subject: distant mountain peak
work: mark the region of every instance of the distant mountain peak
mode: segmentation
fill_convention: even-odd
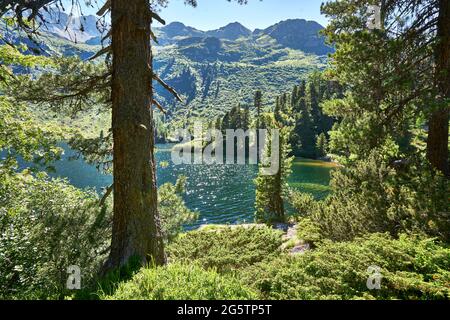
[[[247,37],[251,35],[252,31],[247,28],[240,23],[238,22],[228,23],[227,25],[216,30],[212,30],[207,32],[208,36],[216,37],[218,38],[230,40],[235,40],[241,37]]]
[[[176,21],[172,22],[163,27],[164,28],[173,28],[182,27],[186,27],[186,25],[184,23]]]
[[[76,42],[84,43],[94,38],[100,37],[100,32],[97,27],[97,17],[90,15],[79,17],[68,15],[67,13],[58,11],[49,11],[47,12],[43,12],[43,20],[45,23],[44,31],[45,30],[59,37]]]
[[[163,32],[168,38],[183,37],[194,37],[203,36],[204,32],[191,27],[184,24],[176,21],[177,22],[172,22],[167,25],[160,28],[155,28],[157,29],[161,32]]]
[[[263,30],[255,30],[254,35],[267,35],[277,40],[278,43],[289,48],[301,50],[308,53],[313,53],[319,55],[324,55],[333,51],[333,49],[325,44],[324,36],[322,36],[319,32],[325,28],[315,21],[310,21],[303,19],[289,19],[280,22]]]
[[[235,28],[239,28],[244,29],[250,31],[249,29],[248,29],[243,25],[239,22],[235,21],[237,22],[233,22],[229,23],[225,26],[219,29]]]

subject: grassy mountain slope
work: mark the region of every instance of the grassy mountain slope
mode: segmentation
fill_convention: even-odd
[[[271,38],[266,36],[256,39],[241,39],[232,42],[215,38],[189,38],[181,41],[177,44],[157,49],[155,64],[157,72],[184,97],[184,104],[178,103],[158,85],[156,86],[158,99],[169,111],[169,117],[182,120],[187,118],[191,120],[197,117],[216,117],[223,114],[239,103],[246,105],[252,105],[255,90],[259,89],[264,92],[266,106],[272,105],[275,98],[281,92],[288,91],[311,71],[315,69],[324,67],[326,58],[313,55],[308,55],[300,51],[281,47]]]
[[[184,97],[184,103],[178,103],[166,92],[160,86],[156,85],[157,99],[169,110],[168,117],[178,124],[200,118],[214,118],[222,115],[238,103],[251,106],[255,90],[261,89],[265,95],[264,104],[271,107],[276,96],[283,92],[288,91],[311,71],[324,68],[327,58],[326,54],[333,50],[326,46],[323,39],[318,33],[322,28],[318,23],[298,19],[281,22],[264,30],[256,30],[252,32],[237,22],[216,30],[204,32],[176,22],[155,30],[160,44],[155,47],[155,67],[158,73]],[[293,32],[295,37],[289,37]]]

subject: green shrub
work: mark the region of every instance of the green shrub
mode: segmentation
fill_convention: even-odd
[[[310,201],[297,203],[293,205],[306,210],[298,213],[308,217],[319,226],[324,237],[337,241],[347,241],[359,236],[369,233],[381,233],[388,232],[395,237],[401,233],[419,233],[433,237],[437,237],[444,241],[450,241],[450,213],[448,209],[448,195],[450,191],[450,185],[445,177],[432,172],[423,165],[411,163],[406,169],[396,169],[386,163],[379,154],[373,153],[365,160],[357,162],[354,167],[334,171],[331,183],[332,189],[332,194],[324,200],[315,204]]]
[[[108,255],[111,235],[111,209],[100,208],[98,196],[93,192],[80,190],[61,180],[52,180],[40,174],[36,177],[25,171],[19,174],[0,173],[0,275],[0,298],[53,299],[61,299],[75,292],[66,290],[66,284],[68,277],[67,268],[73,265],[80,266],[81,273],[82,294],[87,294],[96,284],[98,272]],[[196,214],[186,208],[180,194],[183,190],[183,181],[181,178],[176,185],[166,184],[159,189],[159,208],[166,239],[170,239],[178,234],[183,224],[195,218]]]
[[[185,192],[185,186],[186,178],[182,175],[177,181],[175,185],[168,183],[164,184],[158,188],[158,201],[160,218],[165,239],[169,241],[177,236],[182,230],[182,226],[187,223],[194,221],[198,218],[198,213],[192,211],[187,208],[181,195]]]
[[[280,251],[282,233],[265,226],[258,226],[246,227],[241,226],[237,227],[227,227],[195,231],[184,234],[168,246],[167,251],[171,261],[178,261],[185,262],[196,261],[206,269],[211,268],[216,268],[220,272],[224,272],[239,269],[278,255]]]
[[[120,284],[113,295],[107,296],[101,293],[99,298],[110,300],[242,300],[255,299],[256,295],[252,290],[246,287],[235,278],[229,275],[220,275],[214,270],[207,271],[196,265],[171,264],[165,267],[151,268],[143,269],[133,277],[130,281]]]
[[[275,260],[260,263],[241,272],[240,277],[246,283],[258,290],[262,298],[269,299],[423,299],[450,299],[450,249],[443,247],[431,240],[422,240],[403,235],[397,240],[393,240],[389,235],[381,234],[375,234],[363,238],[359,238],[352,242],[328,243],[324,244],[317,249],[298,256],[282,256]],[[369,275],[368,270],[369,266],[376,266],[381,268],[380,272],[382,276],[380,290],[369,290],[367,286]]]
[[[288,201],[298,215],[305,215],[310,212],[316,207],[317,207],[318,203],[315,199],[314,196],[308,193],[303,193],[296,190],[291,189],[289,192]]]
[[[321,231],[320,226],[312,221],[308,218],[301,218],[298,222],[296,229],[296,238],[305,242],[309,244],[313,247],[318,245],[324,241]]]
[[[108,253],[110,238],[110,217],[106,210],[98,207],[98,199],[94,193],[79,190],[60,180],[50,180],[41,177],[35,178],[27,173],[12,175],[0,175],[0,298],[53,299],[61,298],[72,293],[66,290],[66,283],[68,278],[67,267],[75,265],[81,268],[81,281],[82,289],[90,286]]]

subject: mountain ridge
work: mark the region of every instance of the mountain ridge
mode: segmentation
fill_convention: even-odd
[[[323,37],[319,33],[324,27],[315,21],[310,21],[303,19],[287,19],[279,22],[264,29],[256,29],[252,31],[239,22],[232,22],[220,28],[211,30],[203,31],[187,25],[179,21],[172,22],[165,26],[153,28],[158,39],[159,45],[170,45],[187,38],[202,38],[213,37],[223,40],[235,41],[241,38],[256,40],[260,37],[268,36],[274,39],[282,46],[289,48],[301,50],[307,53],[322,55],[332,52],[332,48],[326,45]],[[78,43],[83,43],[89,45],[101,45],[102,34],[98,29],[99,25],[96,16],[90,15],[79,17],[73,17],[63,12],[56,13],[46,13],[43,18],[46,23],[46,31],[57,37]]]
[[[173,44],[180,40],[187,38],[210,37],[215,37],[222,40],[230,40],[235,41],[241,38],[250,38],[254,40],[260,37],[268,36],[274,39],[281,45],[288,48],[297,49],[309,53],[320,55],[325,55],[334,51],[332,48],[325,44],[325,39],[319,32],[325,28],[317,22],[303,19],[288,19],[277,23],[264,29],[256,29],[252,31],[240,23],[236,22],[230,23],[225,26],[218,29],[206,31],[202,31],[179,22],[173,22],[165,26],[155,28],[155,32],[160,38],[160,44],[165,45]]]

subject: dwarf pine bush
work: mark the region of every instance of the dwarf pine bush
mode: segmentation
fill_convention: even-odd
[[[234,277],[230,275],[221,275],[213,270],[206,271],[197,265],[193,264],[188,265],[176,263],[164,267],[150,268],[145,268],[135,275],[130,281],[119,284],[114,294],[108,296],[101,293],[99,298],[109,300],[245,300],[254,299],[258,296],[253,290],[245,286],[238,280]]]
[[[233,227],[229,226],[195,231],[184,234],[167,247],[168,254],[171,261],[187,262],[186,263],[195,261],[205,268],[215,268],[220,272],[230,271],[242,268],[264,260],[276,257],[280,252],[280,247],[282,243],[282,234],[281,232],[265,226],[259,226],[243,227],[244,226]]]
[[[277,259],[260,263],[241,271],[238,276],[260,293],[260,298],[289,300],[294,299],[442,299],[450,299],[450,249],[437,243],[433,239],[422,240],[418,238],[402,235],[396,240],[385,234],[373,234],[347,242],[336,243],[328,242],[314,250],[298,256],[282,255]],[[370,274],[367,269],[372,266],[379,267],[381,276],[381,290],[370,290],[367,285]]]
[[[372,153],[367,159],[357,162],[355,166],[334,171],[331,182],[332,194],[322,201],[317,202],[307,195],[297,194],[291,195],[290,200],[293,206],[297,211],[299,216],[306,217],[318,226],[323,237],[335,241],[347,241],[369,233],[381,233],[388,232],[395,237],[401,233],[418,233],[432,237],[436,237],[446,242],[450,242],[450,217],[448,197],[450,190],[450,185],[445,177],[433,172],[423,165],[411,163],[408,169],[396,169],[386,163],[379,155]]]

